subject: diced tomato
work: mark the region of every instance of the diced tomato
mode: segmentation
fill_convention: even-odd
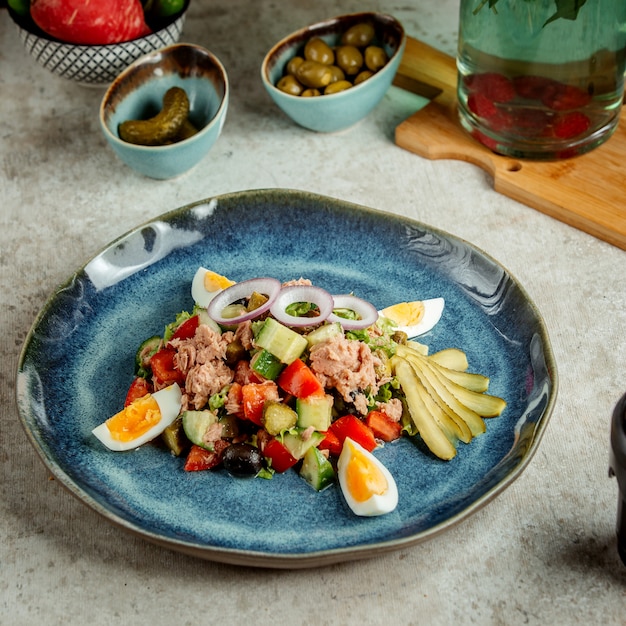
[[[401,437],[402,429],[402,424],[391,419],[388,415],[381,411],[373,410],[367,416],[365,422],[367,426],[371,429],[375,437],[381,440],[388,442],[393,441]]]
[[[125,401],[124,407],[128,406],[135,400],[144,396],[153,391],[151,383],[146,379],[142,377],[135,377],[128,390]]]
[[[276,384],[272,381],[267,381],[262,383],[251,383],[243,385],[241,389],[244,417],[259,426],[262,426],[263,409],[266,401],[279,399],[278,390]]]
[[[297,459],[293,457],[287,448],[277,439],[271,439],[265,446],[263,452],[264,456],[269,460],[273,469],[279,473],[283,473],[297,463]]]
[[[179,339],[183,340],[192,338],[194,336],[197,329],[199,325],[199,316],[195,315],[184,321],[177,329],[173,334],[172,339]]]
[[[182,385],[185,381],[185,377],[182,372],[175,368],[174,363],[175,350],[171,348],[162,348],[151,357],[150,361],[150,365],[153,375],[158,382],[164,384],[171,384],[175,382]]]
[[[242,418],[244,417],[243,413],[242,386],[239,382],[233,382],[228,392],[227,403],[228,409],[228,413],[236,416]]]
[[[199,471],[208,470],[218,466],[221,463],[224,450],[230,445],[227,441],[220,439],[214,443],[214,450],[210,451],[197,445],[193,444],[188,453],[184,467],[184,471]]]
[[[338,419],[332,423],[330,429],[338,439],[342,446],[347,436],[360,445],[368,451],[372,451],[377,445],[373,432],[363,421],[354,415],[348,414]]]
[[[321,443],[319,444],[318,448],[322,450],[328,450],[329,454],[337,457],[341,454],[342,444],[337,436],[331,429],[325,432],[325,436]]]
[[[279,386],[286,392],[298,398],[305,398],[311,395],[324,393],[324,388],[311,369],[300,359],[296,359],[283,370],[279,376],[277,381]]]

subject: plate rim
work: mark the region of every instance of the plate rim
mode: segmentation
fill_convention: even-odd
[[[282,569],[299,569],[319,567],[341,562],[370,558],[419,544],[456,526],[489,503],[519,478],[533,458],[545,433],[557,400],[559,385],[559,375],[555,357],[544,318],[526,289],[509,269],[485,251],[463,238],[413,218],[326,195],[288,188],[260,188],[225,193],[194,201],[159,214],[142,222],[102,247],[86,262],[52,290],[31,324],[20,351],[16,375],[15,398],[20,423],[28,438],[44,465],[69,493],[118,528],[167,549],[210,561],[241,566]],[[271,197],[275,194],[297,196],[312,201],[331,202],[357,213],[369,213],[383,218],[387,217],[462,244],[503,270],[518,290],[536,317],[545,365],[551,385],[543,412],[537,420],[528,448],[512,470],[483,494],[458,512],[435,525],[410,536],[366,544],[299,553],[280,553],[214,546],[161,536],[125,519],[108,509],[80,487],[68,474],[51,459],[29,426],[28,413],[23,404],[28,404],[24,365],[36,328],[54,302],[60,292],[78,278],[92,260],[148,226],[189,212],[196,207],[226,200],[263,196]]]

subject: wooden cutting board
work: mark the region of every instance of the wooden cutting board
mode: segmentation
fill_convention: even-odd
[[[456,88],[457,76],[455,59],[417,40],[409,38],[394,84],[429,98],[431,102],[399,125],[395,132],[395,141],[398,146],[429,159],[454,159],[466,161],[481,167],[493,176],[495,190],[505,195],[614,245],[626,250],[626,108],[622,109],[620,123],[614,135],[603,145],[580,157],[559,161],[543,162],[515,159],[495,154],[471,138],[461,127],[456,114]]]

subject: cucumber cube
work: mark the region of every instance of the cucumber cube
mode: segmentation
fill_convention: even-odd
[[[318,431],[327,431],[331,424],[333,400],[332,396],[328,395],[320,395],[314,394],[305,398],[297,399],[296,404],[296,411],[298,415],[297,426],[301,428],[306,428],[311,426]]]
[[[304,456],[300,472],[300,476],[317,491],[320,491],[327,487],[335,481],[335,472],[331,463],[322,453],[318,448],[314,447],[308,449]]]
[[[282,443],[289,451],[292,456],[297,459],[302,459],[308,450],[318,446],[324,438],[324,436],[321,432],[313,431],[305,440],[302,436],[304,429],[295,429],[297,430],[285,434],[282,438]]]
[[[209,427],[218,422],[218,417],[212,411],[206,410],[195,411],[189,410],[182,413],[182,423],[184,432],[188,439],[194,444],[207,449],[208,447],[203,438]]]
[[[287,365],[291,363],[301,356],[308,344],[306,338],[289,328],[281,324],[272,318],[267,318],[264,323],[256,338],[256,343],[259,347],[263,348],[273,355],[283,363]]]

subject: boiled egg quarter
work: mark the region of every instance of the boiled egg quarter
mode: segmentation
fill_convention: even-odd
[[[346,438],[338,461],[338,478],[341,490],[348,505],[355,514],[361,516],[376,516],[391,512],[396,508],[398,501],[398,493],[397,486],[393,477],[387,469],[376,457],[350,438]]]
[[[224,289],[231,286],[235,283],[226,277],[200,266],[196,272],[192,281],[191,293],[195,303],[203,307],[207,307],[213,298]]]
[[[397,324],[396,330],[404,332],[411,338],[424,334],[433,328],[439,321],[442,315],[445,303],[442,297],[420,301],[404,302],[396,304],[381,310],[379,314],[391,320]]]
[[[181,408],[182,391],[177,384],[173,385],[137,399],[118,413],[95,428],[92,432],[105,446],[114,451],[124,451],[136,448],[160,435],[177,417]]]

